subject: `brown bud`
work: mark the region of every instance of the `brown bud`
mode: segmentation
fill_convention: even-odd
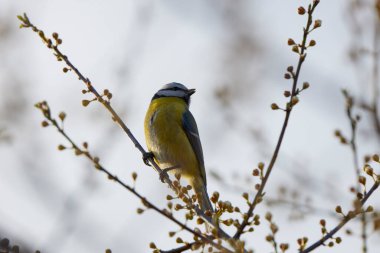
[[[370,165],[366,164],[364,167],[364,170],[367,175],[372,176],[373,176],[373,169]]]
[[[89,105],[90,101],[88,100],[82,100],[82,105],[85,107]]]
[[[317,28],[321,27],[322,23],[323,22],[319,19],[318,19],[314,21],[314,29]]]
[[[363,185],[364,187],[366,184],[366,178],[363,176],[359,176],[359,180],[358,178],[359,183]]]
[[[304,15],[306,12],[305,8],[301,6],[299,7],[298,8],[298,14],[300,15]]]
[[[59,112],[59,117],[61,121],[65,121],[64,120],[66,117],[66,113],[65,112],[61,112],[60,114]]]
[[[373,212],[374,210],[373,206],[369,205],[366,210],[366,212]]]
[[[276,103],[272,103],[271,105],[271,109],[274,110],[278,110],[279,108],[277,104]]]
[[[296,44],[294,40],[290,38],[289,38],[287,43],[288,43],[289,46],[292,46]]]
[[[42,121],[41,124],[42,127],[45,127],[49,126],[49,123],[46,121]]]
[[[285,243],[281,243],[280,245],[280,249],[284,252],[289,249],[289,244]]]
[[[294,96],[291,100],[291,104],[292,106],[296,105],[299,101],[298,97]]]
[[[341,206],[336,206],[335,210],[336,212],[341,214],[342,213],[342,209]]]
[[[310,86],[310,84],[308,82],[304,82],[303,85],[303,87],[302,87],[304,90],[309,88]]]
[[[272,214],[269,212],[268,211],[265,215],[265,219],[269,221],[269,223],[272,219]]]

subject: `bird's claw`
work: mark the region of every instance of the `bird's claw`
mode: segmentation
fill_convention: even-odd
[[[159,174],[159,178],[162,183],[164,183],[165,182],[165,178],[169,177],[168,176],[166,171],[165,170],[161,170]]]
[[[161,182],[164,182],[164,179],[168,177],[168,172],[172,170],[178,169],[181,166],[177,165],[173,165],[175,166],[172,166],[168,168],[162,169],[160,173],[160,178]]]
[[[162,171],[159,173],[159,177],[162,183],[163,181],[164,183],[164,179],[168,177],[168,176],[167,172],[171,171],[171,170],[179,168],[179,166],[177,165],[170,167],[160,170]]]
[[[149,162],[149,160],[154,158],[154,154],[151,152],[145,152],[143,155],[143,159],[144,163],[148,166],[151,166]]]

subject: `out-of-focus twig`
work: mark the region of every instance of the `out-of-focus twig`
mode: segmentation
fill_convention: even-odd
[[[378,111],[380,94],[379,87],[379,58],[380,50],[379,46],[380,38],[380,1],[376,0],[375,9],[377,15],[376,16],[374,22],[373,50],[372,55],[373,56],[372,75],[373,75],[372,80],[372,99],[371,112],[375,128],[379,142],[380,142],[380,126],[379,109]]]
[[[351,130],[351,136],[349,144],[352,152],[354,169],[355,170],[357,186],[356,185],[357,190],[355,191],[359,192],[361,187],[360,180],[361,175],[360,172],[360,168],[356,141],[357,139],[357,125],[360,119],[359,115],[354,116],[352,111],[354,106],[354,98],[349,94],[347,90],[343,90],[343,95],[345,96],[346,104],[346,113],[348,118],[350,122]],[[362,253],[367,253],[367,223],[366,214],[367,213],[363,212],[360,217],[361,225],[362,250]]]
[[[370,190],[366,193],[360,201],[360,206],[354,210],[349,212],[336,227],[329,232],[325,235],[319,240],[314,243],[310,246],[299,252],[300,253],[307,253],[312,251],[322,245],[328,240],[330,239],[342,228],[351,220],[355,218],[358,215],[362,213],[361,209],[362,209],[364,205],[372,194],[373,194],[380,184],[380,180],[378,178],[374,183]]]

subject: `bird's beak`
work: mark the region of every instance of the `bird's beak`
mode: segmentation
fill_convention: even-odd
[[[196,89],[189,89],[187,92],[188,95],[190,96],[196,92]]]

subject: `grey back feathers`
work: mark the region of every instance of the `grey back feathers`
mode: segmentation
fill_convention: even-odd
[[[201,176],[205,185],[207,184],[204,165],[204,160],[202,147],[196,122],[193,116],[189,110],[186,110],[183,115],[182,120],[182,124],[188,139],[193,149],[197,159],[200,168]]]

